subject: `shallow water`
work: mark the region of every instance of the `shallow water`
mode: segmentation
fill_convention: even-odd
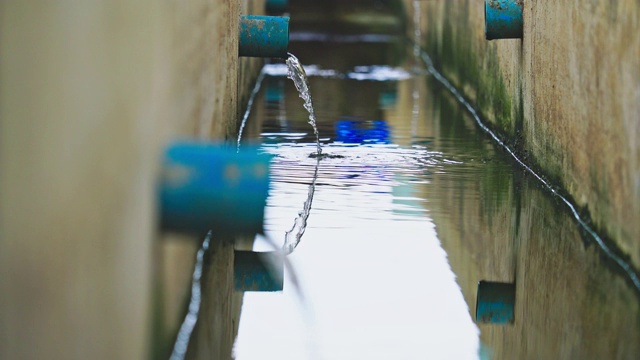
[[[249,117],[244,139],[260,138],[264,151],[275,155],[272,165],[272,183],[265,216],[266,234],[280,245],[306,200],[316,172],[314,198],[303,237],[289,258],[305,297],[302,303],[287,281],[282,293],[245,293],[235,351],[236,359],[543,359],[564,358],[587,359],[635,359],[640,352],[640,321],[639,298],[632,285],[604,259],[598,247],[582,236],[570,214],[488,138],[448,92],[421,69],[408,46],[405,55],[395,53],[399,46],[391,37],[357,44],[360,52],[371,51],[372,57],[349,56],[351,49],[343,44],[294,42],[290,48],[307,66],[323,153],[330,155],[319,161],[309,155],[316,151],[315,136],[294,85],[286,78],[285,64],[269,65]],[[513,324],[502,325],[475,323],[475,308],[479,280],[514,283],[516,295]],[[258,241],[255,250],[273,250],[271,245]]]

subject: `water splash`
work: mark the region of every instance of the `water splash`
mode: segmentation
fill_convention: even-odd
[[[308,218],[310,214],[318,173],[319,163],[321,159],[318,155],[316,158],[316,164],[312,181],[309,187],[307,200],[304,202],[303,209],[299,212],[297,217],[294,221],[294,224],[290,230],[285,233],[285,241],[283,247],[283,251],[285,255],[291,254],[300,242],[306,228]]]
[[[289,53],[286,62],[288,69],[287,77],[293,81],[299,93],[299,95],[304,101],[304,107],[309,113],[309,124],[313,127],[316,138],[316,144],[317,154],[318,158],[322,154],[322,150],[319,139],[319,134],[316,123],[316,117],[312,102],[308,79],[304,69],[299,60],[293,54]]]

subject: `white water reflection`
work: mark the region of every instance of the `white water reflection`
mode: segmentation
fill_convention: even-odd
[[[425,199],[419,196],[415,181],[429,181],[419,174],[426,168],[438,168],[444,161],[440,153],[430,153],[425,149],[406,149],[393,145],[348,147],[336,144],[324,148],[327,154],[344,154],[344,158],[322,159],[311,217],[302,242],[290,257],[309,303],[301,305],[285,283],[284,293],[246,293],[235,353],[238,360],[266,359],[478,359],[479,333],[470,316],[469,311],[424,206]],[[292,204],[303,202],[309,184],[299,179],[308,179],[317,160],[308,158],[313,151],[312,143],[300,146],[281,145],[266,147],[268,151],[278,155],[273,165],[273,183],[266,211],[266,232],[272,239],[281,239],[292,220]],[[256,244],[256,250],[269,249],[267,245]]]
[[[317,65],[304,65],[303,68],[307,76],[312,77],[318,77],[336,79],[349,79],[365,81],[395,81],[408,79],[412,76],[407,70],[397,67],[393,67],[385,65],[363,66],[357,66],[351,71],[343,73],[333,69],[323,69]],[[275,63],[265,65],[263,72],[270,76],[287,76],[289,71],[287,65],[283,64]]]

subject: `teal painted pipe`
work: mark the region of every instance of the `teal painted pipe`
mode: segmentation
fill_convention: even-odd
[[[284,260],[282,252],[263,252],[241,251],[234,251],[234,278],[235,290],[245,292],[252,291],[265,292],[283,291],[284,267]]]
[[[485,36],[487,40],[502,39],[521,39],[523,35],[523,0],[485,0]]]
[[[269,13],[276,14],[281,13],[279,14],[286,12],[288,9],[288,0],[267,0],[266,3],[266,11]]]
[[[492,282],[483,280],[478,283],[476,310],[476,321],[482,323],[505,324],[509,324],[514,322],[515,292],[515,283],[510,283]]]
[[[288,58],[289,32],[289,17],[265,16],[241,16],[240,23],[239,46],[239,56],[256,57]]]
[[[264,210],[269,187],[269,164],[272,156],[257,153],[257,149],[243,148],[242,152],[236,153],[235,149],[216,144],[201,142],[180,142],[170,145],[165,153],[159,189],[160,217],[160,227],[165,231],[203,235],[211,229],[216,237],[226,235],[263,233]]]

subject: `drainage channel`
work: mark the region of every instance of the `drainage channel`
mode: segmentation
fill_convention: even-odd
[[[288,257],[307,302],[303,312],[298,301],[290,296],[286,271],[283,293],[245,293],[239,333],[234,347],[236,359],[279,358],[386,358],[404,355],[408,358],[517,358],[524,354],[554,358],[567,348],[575,355],[630,358],[638,349],[630,339],[638,337],[639,312],[635,289],[601,262],[599,251],[584,245],[572,212],[560,207],[540,185],[540,177],[513,166],[511,153],[499,139],[488,139],[474,109],[453,88],[439,89],[433,81],[446,81],[430,64],[421,49],[418,57],[427,67],[417,67],[411,48],[397,63],[377,58],[393,47],[390,36],[368,44],[372,61],[343,64],[351,49],[333,35],[335,53],[313,52],[314,45],[299,40],[290,50],[315,63],[305,67],[314,96],[319,136],[325,158],[311,158],[317,142],[295,87],[288,81],[286,64],[269,64],[262,70],[265,75],[247,119],[260,125],[260,130],[246,136],[262,139],[262,151],[272,155],[272,182],[265,212],[265,234],[276,243],[282,243],[312,185],[316,191],[303,239]],[[582,335],[566,339],[563,335],[578,325]],[[272,250],[274,245],[257,242],[254,251]],[[505,309],[495,307],[506,299]]]

